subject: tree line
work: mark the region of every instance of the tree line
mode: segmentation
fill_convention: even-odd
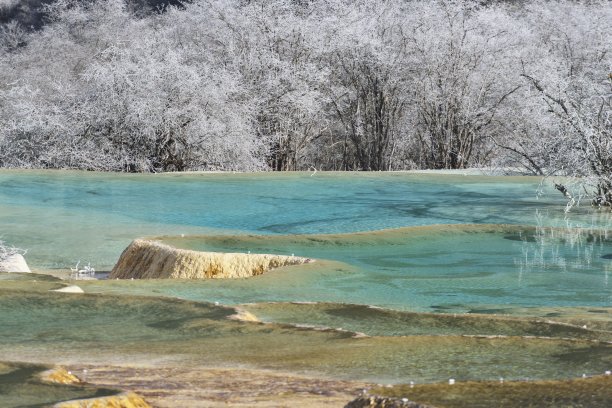
[[[537,0],[532,2],[507,2],[388,0],[198,0],[145,13],[122,0],[60,0],[44,6],[45,24],[38,30],[29,30],[13,20],[0,25],[0,167],[69,168],[110,171],[254,170],[346,170],[455,169],[486,166],[509,168],[528,174],[586,177],[596,200],[605,205],[612,202],[611,68],[612,8],[608,1]]]

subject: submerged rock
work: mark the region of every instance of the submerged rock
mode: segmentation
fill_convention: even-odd
[[[261,321],[257,316],[252,313],[241,308],[236,308],[236,312],[235,314],[230,316],[229,319],[246,322],[255,322],[260,323]]]
[[[59,289],[51,290],[55,292],[70,293],[84,293],[84,290],[78,286],[74,285],[70,285]]]
[[[374,396],[364,396],[355,399],[347,404],[344,408],[435,408],[433,406],[421,404],[411,401],[406,398],[398,398]]]
[[[60,367],[48,370],[40,374],[41,379],[46,382],[61,384],[79,384],[83,382],[76,376],[70,372],[63,368]]]
[[[113,396],[70,401],[62,402],[54,405],[53,408],[152,408],[141,396],[132,392],[128,392]]]
[[[11,272],[30,273],[31,271],[26,262],[24,258],[21,254],[12,254],[5,259],[0,262],[0,272]]]
[[[157,279],[164,278],[187,279],[218,278],[243,278],[259,275],[271,269],[284,266],[304,264],[310,261],[306,258],[291,256],[264,254],[227,253],[202,252],[175,248],[155,241],[136,239],[126,248],[109,276],[110,279]]]
[[[396,400],[405,397],[438,407],[472,408],[477,407],[529,407],[548,408],[571,407],[610,408],[612,399],[612,376],[606,375],[598,375],[590,377],[584,375],[582,377],[568,380],[508,381],[501,378],[495,381],[465,381],[418,384],[400,384],[389,387],[377,387],[370,390],[373,394],[387,399]]]

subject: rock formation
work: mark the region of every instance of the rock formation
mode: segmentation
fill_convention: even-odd
[[[229,319],[246,322],[256,322],[261,323],[261,321],[257,316],[250,312],[241,308],[237,307],[235,308],[236,312],[234,315],[229,316]]]
[[[53,408],[152,408],[141,396],[132,392],[128,392],[113,396],[95,398],[62,402],[53,406]]]
[[[52,291],[56,292],[67,293],[84,293],[83,289],[78,286],[74,285],[70,285],[61,288],[52,290]]]
[[[411,401],[406,398],[401,399],[397,398],[373,396],[362,396],[348,403],[344,408],[435,408],[429,405],[426,405]]]
[[[60,367],[45,371],[40,374],[41,379],[46,382],[61,384],[79,384],[83,382],[76,376],[62,367]]]
[[[31,271],[26,262],[24,258],[21,254],[12,254],[5,258],[5,259],[0,261],[0,272],[21,272],[30,273]]]
[[[218,278],[244,278],[262,274],[271,269],[284,266],[303,264],[311,261],[306,258],[291,256],[263,254],[226,253],[202,252],[175,248],[155,241],[136,239],[125,249],[110,275],[110,279],[160,279],[164,278],[187,279]]]

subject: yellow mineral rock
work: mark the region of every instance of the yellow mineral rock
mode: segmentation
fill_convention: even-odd
[[[261,322],[261,320],[254,314],[250,312],[240,308],[236,308],[236,312],[235,314],[230,316],[229,318],[233,320],[235,320],[247,322]]]
[[[310,261],[306,258],[280,255],[262,254],[230,253],[201,252],[176,248],[155,241],[140,239],[136,239],[125,249],[110,275],[110,279],[160,279],[164,278],[185,279],[224,278],[244,278],[262,274],[271,269],[284,266],[303,264]]]
[[[53,383],[64,384],[76,384],[81,383],[81,380],[76,376],[63,368],[53,368],[55,369],[47,370],[40,374],[40,378],[44,381]]]
[[[131,392],[111,396],[88,399],[69,401],[56,404],[53,408],[152,408],[141,396]]]

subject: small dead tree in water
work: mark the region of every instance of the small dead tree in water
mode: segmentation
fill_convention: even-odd
[[[12,256],[17,254],[24,255],[27,251],[13,246],[9,246],[2,240],[0,240],[0,262]]]
[[[528,75],[522,74],[526,79],[531,82],[540,94],[552,113],[557,117],[560,122],[562,131],[558,140],[556,161],[571,176],[583,177],[592,197],[592,205],[599,207],[612,207],[612,77],[608,77],[609,93],[591,97],[586,101],[554,96],[550,94],[538,80]],[[568,198],[573,199],[567,188],[560,184],[555,184],[555,188]]]
[[[611,9],[608,4],[596,2],[589,6],[564,4],[557,9],[545,11],[537,4],[529,9],[538,41],[536,55],[555,58],[532,58],[523,68],[521,76],[539,101],[540,115],[549,119],[547,132],[540,136],[548,158],[547,173],[576,178],[579,189],[583,189],[597,207],[612,207],[612,75],[609,70],[612,63],[609,47]],[[556,188],[567,197],[568,184]]]

